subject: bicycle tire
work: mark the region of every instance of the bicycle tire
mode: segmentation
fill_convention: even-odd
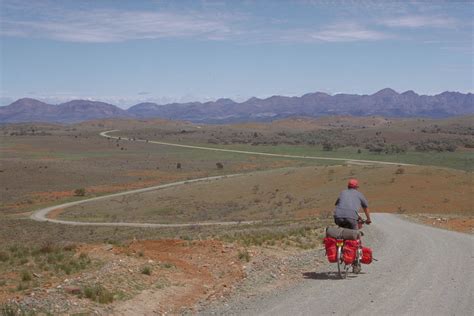
[[[347,276],[348,271],[348,267],[344,262],[342,254],[342,247],[340,246],[338,247],[337,248],[337,260],[338,274],[341,279],[345,279]]]
[[[358,248],[357,250],[356,259],[353,264],[353,273],[358,274],[361,272],[361,262],[362,252],[361,248]]]

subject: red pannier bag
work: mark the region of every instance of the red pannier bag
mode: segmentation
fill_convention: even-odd
[[[324,239],[324,243],[326,251],[326,254],[329,262],[333,263],[337,261],[337,254],[336,239],[328,237],[327,237],[325,238]]]
[[[357,240],[345,240],[344,244],[343,255],[343,259],[345,264],[348,265],[353,263],[356,257],[358,246],[359,248],[359,241]]]
[[[372,261],[372,249],[367,247],[363,247],[362,250],[362,254],[361,263],[366,264],[370,264]]]

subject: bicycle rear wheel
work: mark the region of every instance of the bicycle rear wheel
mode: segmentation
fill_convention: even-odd
[[[358,248],[357,251],[356,259],[352,265],[353,269],[352,272],[356,274],[359,274],[361,271],[361,262],[362,252],[361,248]]]
[[[345,279],[347,276],[348,271],[349,267],[344,262],[342,254],[342,248],[343,247],[339,246],[337,248],[337,260],[338,274],[341,279]]]

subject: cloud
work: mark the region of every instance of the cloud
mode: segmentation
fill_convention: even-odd
[[[322,25],[318,23],[310,27],[299,28],[295,25],[289,26],[287,22],[271,17],[257,16],[240,12],[208,10],[193,11],[182,9],[173,12],[168,9],[142,10],[121,10],[109,8],[75,8],[58,5],[58,2],[43,2],[27,4],[20,2],[8,2],[1,13],[2,24],[0,35],[7,36],[33,38],[43,38],[66,42],[95,43],[123,42],[131,40],[139,40],[173,38],[188,38],[213,41],[231,41],[243,43],[266,43],[271,42],[292,43],[340,42],[378,40],[388,38],[382,32],[368,29],[354,23]]]
[[[316,40],[328,42],[342,42],[365,41],[385,40],[393,36],[379,31],[369,29],[365,27],[355,23],[341,23],[329,26],[325,28],[320,31],[310,34],[310,37]]]
[[[291,20],[287,21],[269,16],[230,10],[218,2],[204,2],[203,8],[193,11],[185,8],[175,9],[166,8],[123,10],[112,8],[92,8],[67,6],[58,2],[8,2],[0,12],[1,27],[0,34],[4,36],[51,39],[58,41],[86,43],[105,43],[155,39],[182,38],[212,41],[232,41],[238,43],[256,44],[273,42],[282,43],[307,43],[377,41],[400,37],[400,30],[390,30],[386,28],[419,28],[426,27],[451,28],[459,25],[456,19],[432,13],[406,15],[407,6],[398,4],[390,6],[392,13],[400,16],[382,19],[378,16],[388,16],[383,5],[376,1],[347,2],[335,3],[320,1],[315,2],[322,8],[328,7],[338,13],[333,20],[316,17],[311,23],[297,23]],[[342,14],[338,9],[341,3],[347,3],[346,13]],[[399,32],[397,37],[390,31]],[[334,21],[345,21],[343,24]],[[208,8],[217,7],[217,10]]]
[[[45,14],[36,20],[16,18],[3,16],[1,34],[8,36],[15,36],[45,38],[63,41],[96,43],[103,42],[120,42],[130,40],[187,37],[210,39],[225,39],[232,34],[231,23],[237,18],[220,15],[208,15],[201,13],[183,13],[163,12],[106,10],[102,10],[53,12],[55,14]]]
[[[411,28],[424,28],[428,27],[435,28],[452,28],[457,25],[457,21],[454,19],[449,17],[433,16],[412,15],[410,16],[402,16],[380,20],[378,22],[382,25],[390,27]]]

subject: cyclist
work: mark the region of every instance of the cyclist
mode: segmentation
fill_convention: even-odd
[[[360,217],[358,213],[359,209],[362,207],[367,218],[366,225],[371,223],[370,217],[370,213],[367,200],[363,194],[358,191],[359,185],[357,179],[350,179],[348,182],[347,189],[341,192],[335,204],[336,207],[334,212],[334,216],[335,224],[341,227],[353,229],[358,229],[358,224],[357,222]]]

